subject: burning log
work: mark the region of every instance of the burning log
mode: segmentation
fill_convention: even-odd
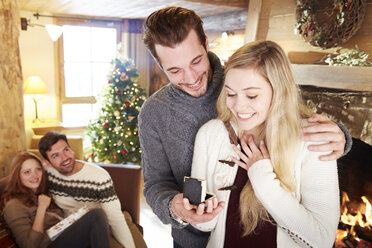
[[[361,197],[362,201],[358,202],[352,201],[351,203],[346,193],[342,192],[341,216],[336,238],[335,247],[338,248],[372,248],[372,209],[371,204],[365,196]]]
[[[356,233],[357,237],[359,237],[361,239],[365,240],[366,242],[368,241],[371,245],[372,239],[372,230],[368,228],[364,227],[356,226],[354,229]],[[372,245],[371,246],[372,248]]]
[[[364,240],[361,240],[358,245],[357,248],[372,248],[372,243],[368,242]]]

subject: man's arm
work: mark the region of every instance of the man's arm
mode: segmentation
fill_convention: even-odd
[[[144,195],[148,204],[149,204],[154,212],[164,224],[173,223],[168,209],[168,205],[170,201],[176,194],[180,193],[180,190],[173,175],[169,161],[160,139],[153,122],[151,121],[152,115],[151,111],[147,111],[146,106],[143,106],[139,115],[139,135],[142,153],[142,162],[144,181]]]
[[[320,156],[320,160],[326,161],[335,160],[346,154],[350,151],[352,144],[352,139],[350,134],[347,129],[340,124],[332,122],[326,116],[315,114],[313,116],[307,119],[309,123],[318,123],[314,125],[308,126],[302,128],[303,138],[304,141],[321,142],[329,142],[321,145],[312,145],[307,148],[311,151],[321,152],[332,151],[329,155],[324,155]]]
[[[113,183],[108,173],[107,174],[106,170],[104,176],[103,174],[99,176],[101,179],[107,177],[106,183],[100,185],[103,187],[99,190],[99,194],[100,204],[107,217],[108,223],[110,225],[113,235],[117,240],[120,244],[127,248],[135,248],[134,240],[131,232],[123,214],[121,210],[121,205],[119,200],[115,192],[114,188]],[[108,192],[113,192],[109,194]]]

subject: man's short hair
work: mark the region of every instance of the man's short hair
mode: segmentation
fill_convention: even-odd
[[[48,131],[40,140],[38,146],[39,151],[44,158],[49,161],[48,157],[46,153],[46,152],[51,150],[51,146],[52,146],[58,142],[59,140],[63,140],[68,144],[66,145],[70,146],[67,140],[67,139],[66,135],[55,131]]]
[[[194,11],[180,7],[176,7],[172,6],[161,9],[154,12],[147,17],[144,24],[144,35],[143,37],[144,43],[157,61],[160,62],[155,50],[155,45],[157,44],[168,47],[173,47],[183,41],[187,36],[191,29],[194,29],[201,43],[206,50],[206,38],[202,24],[203,24],[201,19]]]

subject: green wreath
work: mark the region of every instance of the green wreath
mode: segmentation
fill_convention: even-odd
[[[345,42],[353,36],[360,27],[364,17],[366,6],[366,0],[335,0],[331,1],[313,0],[297,0],[296,17],[297,22],[295,32],[300,34],[305,40],[313,46],[320,47],[324,49],[335,47]]]

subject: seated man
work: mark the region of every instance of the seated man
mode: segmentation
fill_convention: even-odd
[[[41,154],[46,160],[46,164],[45,168],[48,174],[50,182],[50,192],[54,196],[56,204],[64,210],[66,216],[85,205],[91,207],[99,207],[103,209],[107,216],[108,221],[114,236],[119,243],[127,248],[136,247],[130,230],[122,212],[120,203],[114,189],[112,180],[107,171],[96,165],[75,160],[73,151],[69,145],[65,135],[54,131],[50,131],[42,137],[39,143],[39,150]]]

